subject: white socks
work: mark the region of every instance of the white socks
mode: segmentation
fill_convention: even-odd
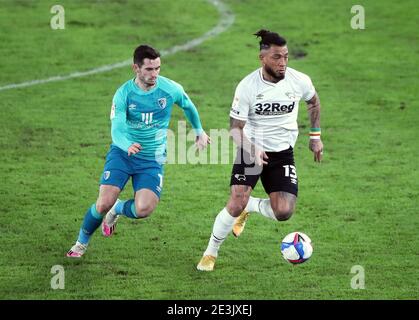
[[[210,255],[216,257],[218,256],[218,251],[221,245],[227,237],[232,230],[233,226],[235,222],[236,218],[230,215],[226,208],[223,208],[219,213],[216,218],[213,226],[213,230],[206,250],[203,255]],[[247,205],[245,209],[248,212],[256,212],[261,214],[266,217],[278,221],[271,207],[269,199],[262,199],[258,198],[250,197]]]
[[[235,222],[236,218],[230,215],[226,208],[223,208],[217,216],[214,223],[212,233],[206,250],[203,255],[211,255],[217,258],[218,254],[218,251],[221,245],[231,231]]]
[[[250,195],[249,200],[245,209],[248,212],[260,212],[259,205],[259,201],[263,199],[257,198],[255,198],[251,196]]]
[[[266,217],[274,220],[277,221],[277,219],[274,213],[270,204],[270,199],[265,199],[255,198],[251,196],[250,195],[248,203],[245,210],[248,212],[256,212],[261,214]]]

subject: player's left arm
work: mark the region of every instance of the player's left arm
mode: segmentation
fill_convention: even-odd
[[[179,106],[183,109],[185,116],[192,126],[196,133],[196,137],[195,144],[199,150],[203,150],[207,145],[211,143],[211,139],[205,132],[202,127],[199,115],[197,109],[187,94],[183,90],[180,92],[180,96],[176,102]]]
[[[315,130],[320,130],[320,111],[321,109],[320,100],[318,95],[316,91],[314,95],[310,100],[306,101],[311,127],[312,128],[316,128]],[[323,144],[320,138],[320,131],[317,135],[314,130],[313,135],[310,135],[309,145],[309,149],[314,153],[314,161],[319,162],[322,160],[323,150]]]

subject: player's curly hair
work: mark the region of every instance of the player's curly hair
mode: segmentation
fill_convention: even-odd
[[[156,58],[160,57],[160,53],[149,45],[139,45],[135,50],[133,56],[133,62],[141,67],[143,64],[145,59],[147,58],[151,60],[158,59]]]
[[[284,46],[285,46],[287,42],[285,38],[282,37],[277,33],[269,31],[269,30],[262,29],[255,33],[254,34],[254,35],[261,38],[260,43],[259,41],[260,46],[260,50],[265,49],[269,49],[271,45]]]

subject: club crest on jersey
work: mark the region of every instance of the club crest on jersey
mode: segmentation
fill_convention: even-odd
[[[296,95],[292,92],[286,92],[285,94],[289,99],[293,100],[297,98]]]
[[[160,108],[163,109],[166,107],[167,103],[167,102],[166,98],[160,98],[159,100],[158,98],[158,103]]]
[[[110,176],[110,171],[105,171],[103,175],[104,180],[108,180]]]

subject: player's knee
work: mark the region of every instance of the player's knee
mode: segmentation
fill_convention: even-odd
[[[230,200],[227,206],[228,211],[234,216],[238,216],[244,210],[246,206],[248,201],[248,197],[246,198],[230,199]]]
[[[277,220],[280,221],[284,221],[289,219],[292,215],[294,211],[294,210],[293,206],[287,203],[283,204],[277,204],[272,206],[273,211]]]
[[[106,214],[112,207],[114,203],[112,202],[114,201],[103,199],[105,200],[99,200],[96,204],[96,210],[101,214]]]
[[[136,205],[135,204],[136,214],[139,219],[148,217],[154,210],[154,205],[150,204],[144,204],[145,203]]]
[[[243,211],[245,207],[246,206],[239,203],[230,203],[227,207],[228,210],[231,215],[235,217],[239,216],[242,211]]]
[[[227,209],[232,216],[235,217],[239,216],[242,211],[246,208],[247,203],[248,203],[251,190],[250,187],[246,186],[232,186],[230,197],[230,198],[227,204]]]

